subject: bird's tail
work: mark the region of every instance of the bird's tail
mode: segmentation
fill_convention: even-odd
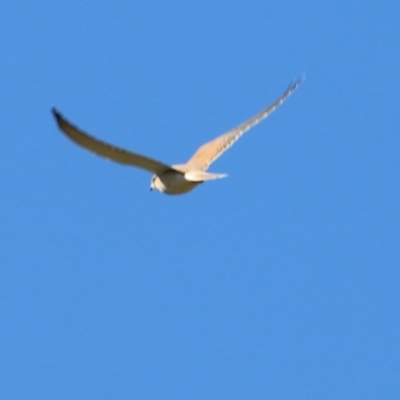
[[[219,179],[227,177],[227,174],[215,173],[210,173],[200,170],[191,170],[185,173],[185,179],[192,182],[200,182],[210,180]]]

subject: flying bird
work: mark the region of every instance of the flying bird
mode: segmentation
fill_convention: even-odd
[[[244,133],[264,119],[277,109],[300,85],[304,77],[290,84],[285,92],[274,102],[258,114],[228,132],[201,146],[185,164],[169,165],[139,154],[116,147],[101,141],[89,135],[70,123],[53,107],[52,112],[61,131],[70,139],[79,145],[98,155],[122,164],[138,167],[153,173],[149,190],[156,190],[170,195],[187,193],[205,181],[223,178],[228,174],[206,172],[209,166],[240,138]]]

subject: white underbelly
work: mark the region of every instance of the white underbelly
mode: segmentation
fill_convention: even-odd
[[[176,194],[183,194],[188,192],[192,190],[202,182],[195,182],[189,181],[185,179],[184,175],[177,173],[169,172],[163,176],[160,180],[162,184],[164,193],[173,195]]]

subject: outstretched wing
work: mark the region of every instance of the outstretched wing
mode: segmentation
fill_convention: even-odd
[[[164,171],[172,169],[170,166],[144,156],[110,145],[99,140],[78,129],[67,121],[63,117],[57,110],[53,108],[52,112],[60,129],[66,136],[79,145],[92,152],[98,155],[122,164],[139,167],[153,173],[158,174]]]
[[[191,167],[203,170],[207,170],[210,164],[220,156],[230,147],[246,132],[268,116],[278,108],[300,85],[304,79],[303,77],[290,85],[283,95],[272,104],[262,111],[250,119],[228,132],[201,146],[190,159],[187,164]]]

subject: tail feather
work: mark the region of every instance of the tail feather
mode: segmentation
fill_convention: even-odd
[[[227,177],[227,174],[215,173],[210,173],[200,170],[191,170],[185,173],[185,179],[189,181],[196,182],[200,182],[210,180],[219,179]]]

